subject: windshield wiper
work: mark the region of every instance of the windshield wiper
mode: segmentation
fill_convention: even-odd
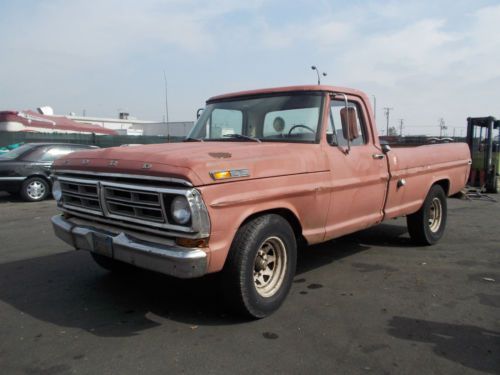
[[[224,137],[245,140],[254,141],[260,143],[261,143],[261,140],[257,138],[251,136],[239,134],[226,134],[222,136]]]
[[[202,139],[192,137],[188,137],[184,139],[183,142],[204,142],[204,140]]]

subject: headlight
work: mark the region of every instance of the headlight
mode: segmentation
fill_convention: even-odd
[[[56,201],[60,201],[62,197],[62,191],[60,182],[57,180],[55,180],[52,186],[52,194],[54,198]]]
[[[183,225],[187,224],[191,218],[191,213],[188,201],[184,196],[178,196],[172,200],[171,207],[171,213],[173,218],[176,223]]]

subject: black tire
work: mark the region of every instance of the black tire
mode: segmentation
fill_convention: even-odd
[[[36,202],[41,201],[45,199],[49,196],[50,192],[50,185],[47,180],[42,177],[30,177],[24,181],[19,192],[22,199],[29,202]]]
[[[407,226],[411,238],[416,244],[427,246],[437,243],[442,236],[446,227],[447,215],[447,204],[446,195],[443,189],[440,185],[433,185],[430,190],[421,208],[415,213],[407,216]]]
[[[227,303],[237,312],[255,318],[262,318],[268,316],[279,308],[288,294],[295,274],[297,251],[297,246],[294,232],[287,220],[277,214],[267,214],[246,222],[238,231],[233,241],[223,272],[223,286]]]
[[[126,270],[127,264],[121,262],[109,257],[92,252],[90,252],[91,255],[94,261],[100,266],[105,269],[109,271],[116,272],[123,272],[125,268]]]
[[[500,177],[497,177],[496,175],[492,178],[492,182],[491,185],[487,190],[486,192],[489,193],[498,194],[500,191]]]

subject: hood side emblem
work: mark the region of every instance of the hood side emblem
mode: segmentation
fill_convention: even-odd
[[[231,158],[232,154],[231,153],[223,152],[212,152],[208,153],[208,155],[214,158],[223,159],[227,158]]]
[[[81,162],[82,165],[88,165],[90,162],[90,160],[88,159],[82,159]]]
[[[118,160],[110,160],[108,163],[108,165],[114,167],[118,166]]]
[[[142,165],[142,169],[150,169],[152,168],[152,164],[150,163],[145,163]]]

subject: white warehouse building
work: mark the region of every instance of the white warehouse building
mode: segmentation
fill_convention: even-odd
[[[120,113],[118,118],[106,118],[70,115],[65,116],[77,122],[94,124],[102,127],[115,130],[119,133],[125,135],[165,136],[170,136],[179,137],[186,136],[190,131],[194,125],[194,121],[174,122],[160,122],[140,120],[129,117],[129,113]]]

